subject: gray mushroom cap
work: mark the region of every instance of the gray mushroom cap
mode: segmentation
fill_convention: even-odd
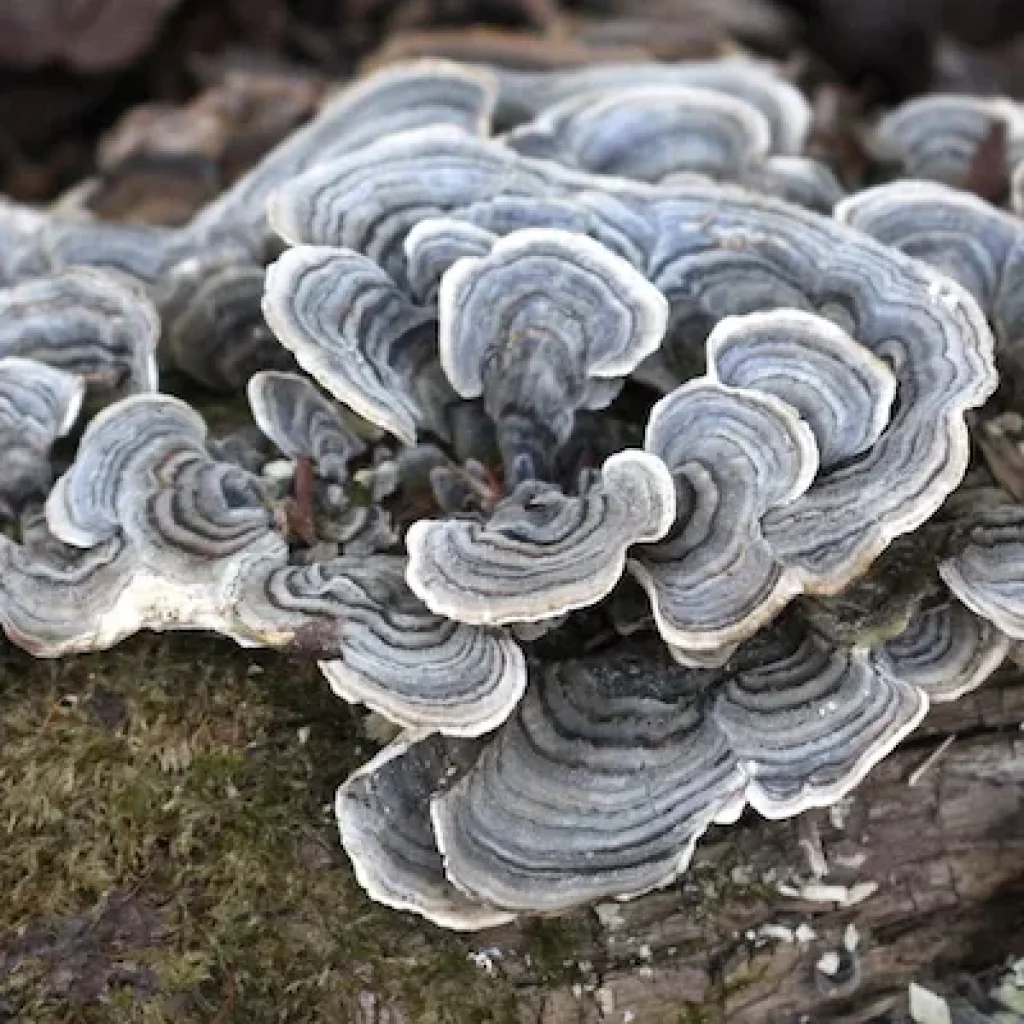
[[[89,390],[105,396],[155,390],[157,379],[155,351],[160,329],[159,317],[139,288],[126,280],[90,268],[74,268],[43,277],[31,279],[0,290],[0,357],[17,356],[33,359],[82,378]]]
[[[771,156],[760,163],[747,168],[738,180],[744,187],[794,203],[820,213],[828,214],[845,195],[845,191],[833,171],[825,164],[804,156],[779,154]]]
[[[985,619],[975,614],[948,593],[942,598],[917,611],[904,632],[886,642],[872,655],[876,665],[890,676],[920,688],[936,703],[956,700],[979,687],[998,669],[1010,653],[1011,639]]]
[[[939,566],[940,575],[954,595],[972,611],[990,622],[999,630],[1016,640],[1024,639],[1024,506],[1006,499],[1002,501],[987,501],[972,510],[969,517],[970,526],[961,549]]]
[[[962,94],[931,94],[910,99],[881,118],[866,140],[876,159],[899,164],[904,175],[914,178],[924,178],[958,186],[964,184],[979,146],[988,138],[995,123],[1006,125],[1008,157],[1011,168],[1024,154],[1024,108],[1005,97],[987,97]]]
[[[1024,339],[1024,228],[1018,218],[969,193],[937,182],[904,180],[858,192],[837,205],[834,217],[932,266],[960,283],[975,297],[991,321],[1004,358],[1003,370],[1012,370]]]
[[[120,526],[133,545],[143,563],[157,578],[208,593],[215,604],[235,565],[244,559],[279,565],[287,556],[287,543],[274,529],[273,515],[260,479],[239,467],[214,461],[205,451],[195,451],[188,442],[183,448],[162,454],[160,458],[135,467],[130,477],[123,482],[116,502]]]
[[[492,927],[511,921],[513,914],[484,906],[459,891],[445,876],[443,863],[431,829],[429,805],[431,797],[478,752],[476,743],[408,732],[351,775],[336,793],[335,809],[342,843],[352,861],[357,881],[373,899],[395,909],[416,912],[447,929],[470,930]]]
[[[516,232],[499,239],[485,258],[462,258],[442,277],[439,300],[440,361],[456,393],[467,399],[482,397],[485,409],[496,424],[507,476],[513,486],[520,481],[516,461],[525,458],[533,468],[527,475],[546,474],[556,449],[570,436],[576,407],[600,408],[610,401],[606,381],[623,378],[659,346],[669,311],[663,296],[637,270],[588,237],[563,231],[534,229]]]
[[[291,373],[266,371],[252,375],[247,390],[250,407],[257,425],[285,456],[294,459],[309,458],[320,476],[343,483],[349,477],[349,462],[365,452],[368,425],[360,423],[356,417],[326,399],[307,378]]]
[[[763,534],[761,519],[771,507],[792,502],[807,490],[820,466],[813,432],[792,406],[769,394],[726,386],[711,379],[695,379],[656,403],[648,424],[645,446],[672,470],[677,498],[675,523],[665,539],[634,551],[629,568],[650,596],[659,633],[681,659],[688,650],[702,662],[742,640],[770,621],[801,588],[800,574],[788,569],[776,558]]]
[[[320,657],[320,667],[336,693],[348,701],[363,703],[403,726],[436,730],[453,735],[474,736],[491,730],[506,719],[526,686],[526,668],[522,653],[505,632],[459,624],[429,611],[412,593],[404,580],[405,560],[401,556],[380,555],[346,556],[308,566],[279,566],[251,560],[240,564],[230,585],[231,602],[239,636],[255,642],[305,651]]]
[[[138,470],[176,451],[205,452],[206,426],[201,417],[184,402],[165,395],[141,395],[125,399],[104,409],[91,421],[81,439],[74,464],[56,483],[47,501],[46,514],[50,528],[58,539],[79,547],[89,547],[110,538],[120,529],[123,515],[122,496],[134,491]]]
[[[451,266],[464,257],[486,257],[499,237],[495,233],[465,221],[446,218],[428,218],[415,225],[404,240],[409,284],[413,294],[421,304],[436,305],[442,276]]]
[[[50,449],[55,440],[70,431],[80,411],[84,395],[84,386],[79,378],[41,363],[16,357],[0,358],[0,444],[3,454],[0,464],[0,519],[14,517],[16,511],[31,496],[41,497],[47,492],[51,478]]]
[[[168,363],[211,389],[234,391],[243,388],[251,375],[258,370],[287,369],[295,365],[290,355],[280,344],[264,320],[261,306],[266,272],[261,264],[229,263],[202,272],[194,285],[175,287],[179,293],[169,303],[173,308],[162,308],[165,322],[164,351]]]
[[[263,308],[268,323],[282,344],[293,352],[299,364],[336,398],[365,419],[393,433],[408,444],[415,443],[417,429],[426,414],[416,398],[416,391],[424,386],[421,375],[425,365],[438,362],[433,312],[415,306],[374,262],[357,253],[328,247],[300,246],[286,251],[267,271]]]
[[[551,72],[529,72],[494,68],[499,90],[496,119],[501,123],[525,121],[535,117],[546,108],[572,98],[614,92],[623,88],[684,86],[711,90],[742,100],[761,112],[771,126],[773,152],[797,153],[803,148],[811,123],[810,107],[801,92],[783,79],[770,64],[744,58],[726,58],[718,60],[671,63],[606,64]]]
[[[628,86],[603,93],[578,95],[544,109],[536,119],[512,131],[503,141],[523,155],[555,160],[569,167],[655,183],[680,172],[694,172],[728,180],[739,177],[745,168],[764,159],[771,150],[771,126],[756,107],[734,97],[708,89],[683,86]]]
[[[431,610],[459,621],[480,625],[541,621],[595,603],[611,592],[624,569],[626,551],[631,545],[659,539],[671,526],[675,510],[673,483],[663,463],[651,454],[627,450],[606,459],[599,480],[577,496],[566,496],[557,487],[527,480],[499,504],[486,524],[455,520],[420,520],[411,526],[405,539],[409,555],[407,578],[410,587]]]
[[[896,378],[887,364],[852,339],[844,330],[818,316],[794,310],[774,310],[747,317],[731,317],[720,321],[707,340],[709,371],[724,385],[773,395],[797,411],[813,433],[822,469],[826,470],[871,448],[887,426],[896,391]]]
[[[11,641],[37,657],[52,657],[107,648],[141,626],[137,617],[123,611],[122,599],[141,567],[125,539],[119,534],[85,550],[61,544],[53,538],[20,545],[0,533],[0,625]]]
[[[874,668],[867,651],[837,648],[800,622],[788,616],[745,646],[721,673],[685,669],[648,650],[641,654],[635,648],[542,667],[516,712],[464,774],[431,802],[434,827],[448,876],[458,888],[487,904],[517,912],[554,912],[609,896],[625,898],[668,883],[686,868],[696,841],[712,823],[734,821],[746,801],[767,817],[786,817],[837,801],[922,720],[928,704],[923,692]]]

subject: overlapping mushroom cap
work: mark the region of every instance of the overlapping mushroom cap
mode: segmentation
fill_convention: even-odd
[[[463,520],[421,520],[412,525],[406,538],[410,559],[407,576],[410,587],[432,610],[463,622],[487,624],[540,621],[595,603],[612,591],[624,569],[626,549],[632,545],[657,540],[669,529],[676,509],[671,477],[661,460],[645,452],[627,451],[611,456],[603,465],[599,480],[587,485],[578,496],[566,496],[559,488],[533,479],[520,483],[496,508],[484,524]]]
[[[301,246],[286,251],[267,271],[263,308],[267,320],[282,344],[293,352],[300,365],[337,398],[365,419],[386,429],[408,443],[414,442],[418,426],[428,414],[416,394],[427,386],[424,377],[437,379],[431,369],[437,362],[435,314],[414,304],[373,260],[352,251],[327,247]]]
[[[78,417],[84,397],[84,385],[80,379],[64,371],[27,359],[9,357],[0,359],[0,448],[3,454],[0,463],[0,521],[14,518],[21,507],[31,498],[40,499],[47,493],[51,479],[50,450],[55,440],[69,431]]]
[[[995,130],[1004,132],[1008,165],[1004,170],[1008,174],[1024,155],[1024,111],[1019,104],[1002,97],[987,97],[959,94],[933,94],[909,100],[881,118],[867,139],[873,154],[880,160],[896,164],[907,177],[929,179],[955,186],[965,185],[977,150]]]
[[[282,453],[292,459],[309,458],[320,476],[342,482],[347,478],[350,460],[366,451],[366,427],[343,408],[326,400],[306,378],[290,373],[266,371],[252,375],[247,390],[251,410],[256,421],[262,431]]]
[[[928,705],[922,690],[887,675],[864,650],[837,648],[797,618],[787,617],[745,646],[721,673],[677,666],[649,643],[541,667],[512,718],[480,750],[439,748],[436,741],[404,741],[359,772],[339,792],[337,807],[343,840],[372,894],[452,927],[483,927],[501,912],[555,912],[605,897],[633,895],[667,883],[685,869],[697,840],[712,823],[734,821],[746,802],[775,818],[836,801],[917,724]],[[433,842],[425,818],[429,797]]]
[[[524,155],[550,159],[583,170],[654,182],[685,171],[727,179],[738,178],[747,167],[761,161],[772,150],[771,127],[766,117],[750,104],[713,90],[682,86],[629,87],[591,95],[584,92],[543,110],[537,118],[509,134],[505,143]]]
[[[1015,640],[1024,638],[1024,506],[1007,498],[981,504],[972,510],[968,520],[971,524],[962,548],[940,566],[942,578],[961,602]]]
[[[463,257],[442,276],[439,300],[440,363],[456,392],[466,399],[480,398],[497,427],[498,439],[510,487],[525,478],[549,475],[556,450],[570,438],[576,408],[600,408],[609,403],[608,385],[625,378],[661,342],[669,309],[663,296],[634,268],[586,236],[555,230],[536,229],[514,232],[496,242],[486,258]]]
[[[405,583],[405,559],[400,556],[372,555],[338,558],[308,566],[273,567],[264,560],[243,564],[232,584],[232,614],[238,625],[237,634],[273,646],[284,646],[315,655],[335,692],[349,701],[364,703],[403,726],[428,728],[453,735],[478,735],[504,722],[522,694],[527,679],[524,658],[517,646],[507,634],[460,624],[429,611],[411,592]]]
[[[494,68],[498,86],[497,123],[505,124],[531,120],[546,109],[571,99],[618,92],[627,89],[654,87],[693,87],[714,91],[743,101],[761,113],[770,126],[773,153],[798,153],[802,148],[810,127],[811,113],[809,105],[800,91],[784,80],[771,65],[744,58],[729,58],[702,62],[697,61],[674,64],[609,64],[550,72],[528,72]]]
[[[452,125],[469,132],[480,133],[487,131],[496,97],[495,81],[489,72],[444,61],[427,60],[380,70],[331,99],[311,122],[285,140],[261,162],[197,217],[190,228],[196,236],[236,233],[250,237],[261,248],[268,234],[265,219],[265,204],[272,191],[304,170],[343,154],[356,152],[371,142],[391,134],[426,125]]]
[[[1014,368],[1024,336],[1024,228],[1018,218],[969,193],[937,182],[903,180],[861,191],[837,204],[835,218],[933,266],[958,282],[972,294],[989,317],[1008,367]]]
[[[27,280],[0,290],[0,357],[17,356],[31,359],[78,376],[93,393],[103,396],[153,391],[158,386],[155,353],[160,324],[157,315],[140,290],[124,280],[89,268],[77,268]]]

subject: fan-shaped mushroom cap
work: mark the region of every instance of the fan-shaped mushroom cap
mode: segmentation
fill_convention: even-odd
[[[1014,170],[1011,177],[1011,192],[1010,201],[1012,209],[1019,215],[1024,214],[1024,158],[1017,165]]]
[[[424,385],[418,374],[424,363],[437,362],[433,312],[414,306],[382,269],[369,259],[354,252],[326,247],[300,246],[286,251],[267,271],[263,310],[269,324],[283,345],[293,352],[299,364],[336,398],[364,418],[413,445],[424,412],[414,395]]]
[[[762,534],[761,519],[771,507],[791,502],[808,488],[820,466],[813,432],[792,407],[769,394],[728,387],[711,380],[697,378],[657,402],[649,420],[645,446],[667,465],[674,476],[677,499],[675,525],[665,540],[634,551],[629,569],[649,594],[659,632],[681,658],[687,650],[702,660],[744,639],[772,619],[801,588],[800,575],[782,566]]]
[[[743,317],[732,317],[721,320],[707,340],[709,371],[724,385],[772,394],[797,411],[813,432],[822,468],[826,470],[871,448],[887,425],[896,390],[896,379],[886,363],[855,342],[845,331],[819,316],[794,310],[775,310]]]
[[[119,534],[85,550],[66,546],[49,538],[48,542],[19,545],[0,533],[0,624],[10,640],[37,657],[53,657],[105,648],[139,628],[138,618],[119,614],[119,602],[141,567],[126,541]]]
[[[486,69],[462,66],[448,61],[424,60],[383,69],[347,88],[328,102],[313,120],[289,137],[194,219],[191,229],[194,236],[240,231],[262,244],[268,233],[265,220],[266,202],[273,190],[310,167],[358,150],[385,136],[427,125],[449,125],[478,135],[487,132],[496,94],[496,82]]]
[[[426,219],[414,226],[405,239],[404,246],[408,265],[407,269],[409,285],[417,300],[424,304],[436,304],[441,280],[444,274],[454,263],[465,257],[486,257],[499,235],[466,221],[440,217]]]
[[[899,164],[904,175],[944,182],[951,185],[964,185],[977,149],[989,136],[995,124],[1006,125],[1009,169],[1024,155],[1024,108],[1005,97],[986,97],[963,94],[932,94],[911,99],[882,117],[867,140],[876,159]]]
[[[991,622],[1000,630],[1015,640],[1024,639],[1024,506],[1007,500],[999,503],[984,503],[973,509],[969,517],[971,524],[963,549],[940,565],[940,574],[955,596],[972,611]]]
[[[104,394],[155,390],[157,379],[155,350],[161,324],[154,309],[137,286],[100,271],[75,267],[49,276],[31,279],[0,290],[0,357],[20,355],[79,376],[89,389]]]
[[[516,912],[552,912],[609,896],[626,897],[668,883],[686,867],[695,843],[711,823],[733,821],[746,801],[767,817],[786,817],[839,800],[923,718],[928,701],[922,692],[875,669],[866,651],[839,649],[788,616],[740,650],[722,673],[685,669],[656,654],[628,650],[542,667],[516,712],[460,779],[432,801],[433,822],[448,876],[459,889],[487,903]]]
[[[577,95],[544,109],[537,118],[510,133],[503,141],[518,152],[588,171],[653,182],[681,172],[695,172],[728,179],[737,178],[745,168],[767,156],[771,148],[771,127],[762,113],[751,104],[714,90],[682,86],[630,86],[607,92]]]
[[[729,737],[731,749],[750,773],[746,794],[749,804],[767,818],[791,817],[813,807],[833,804],[848,792],[922,721],[928,709],[928,696],[920,689],[890,675],[873,663],[867,649],[836,646],[796,615],[788,615],[740,647],[727,666],[712,714]]]
[[[597,602],[611,591],[623,572],[627,547],[661,538],[673,522],[675,504],[671,477],[660,459],[640,451],[625,451],[609,457],[602,468],[600,480],[575,497],[565,496],[557,487],[527,480],[499,504],[486,524],[455,520],[421,520],[413,524],[405,537],[410,559],[407,574],[409,586],[433,611],[457,620],[480,625],[540,621]]]
[[[836,206],[835,218],[935,267],[964,286],[978,301],[989,316],[1001,346],[1008,347],[1024,343],[1024,228],[1017,217],[1006,213],[974,195],[937,182],[905,180],[871,188],[852,195]]]
[[[544,473],[557,449],[571,434],[575,408],[588,405],[597,409],[608,403],[606,389],[593,389],[590,381],[623,378],[659,346],[669,311],[663,296],[636,270],[589,237],[561,231],[534,229],[516,232],[497,241],[486,258],[462,258],[443,276],[439,299],[440,363],[455,390],[465,399],[483,397],[485,409],[496,423],[506,470],[516,484],[515,461],[523,456],[534,464],[534,473]]]
[[[143,564],[159,579],[212,590],[215,598],[231,570],[242,558],[276,564],[285,561],[288,545],[273,528],[273,517],[259,478],[232,464],[215,462],[205,451],[196,451],[188,438],[179,450],[171,449],[145,464],[132,466],[130,478],[122,484],[120,492],[114,491],[120,526],[135,548]]]
[[[456,623],[429,611],[410,591],[404,579],[405,561],[401,556],[373,555],[339,558],[305,567],[242,566],[232,586],[239,634],[273,646],[293,646],[321,657],[321,669],[337,694],[347,700],[365,704],[403,726],[422,727],[456,735],[479,735],[503,723],[521,696],[526,683],[526,666],[520,650],[506,633]]]
[[[0,358],[0,518],[12,516],[29,496],[43,496],[48,489],[51,477],[49,454],[53,442],[71,429],[81,408],[85,389],[79,378],[41,363],[16,357]]]
[[[91,421],[81,439],[74,464],[56,483],[47,501],[46,510],[49,527],[58,539],[78,547],[89,547],[108,538],[118,531],[122,522],[121,498],[135,488],[138,470],[175,451],[205,452],[206,427],[201,417],[185,403],[166,395],[139,395],[121,401],[104,409]]]
[[[647,87],[693,87],[711,90],[742,100],[762,113],[770,125],[773,151],[781,153],[797,153],[802,149],[810,128],[811,110],[802,93],[780,77],[769,64],[744,58],[729,58],[709,61],[692,61],[676,64],[607,64],[549,72],[528,72],[493,68],[499,87],[497,121],[502,124],[530,120],[550,106],[575,98],[615,93],[624,89]]]
[[[834,224],[796,208],[729,198],[716,205],[711,227],[694,226],[706,204],[673,198],[656,203],[662,241],[652,257],[652,279],[674,307],[671,334],[705,331],[727,313],[791,305],[827,313],[861,345],[893,366],[900,399],[885,430],[866,455],[822,475],[801,498],[767,512],[762,528],[779,560],[800,572],[815,592],[836,592],[871,563],[895,536],[911,531],[928,519],[964,475],[969,449],[963,418],[965,410],[982,404],[994,389],[993,340],[981,309],[961,287],[933,270],[846,228],[833,234]]]
[[[924,690],[932,702],[952,701],[977,688],[996,671],[1010,653],[1011,640],[988,621],[976,615],[947,593],[943,598],[916,612],[905,631],[885,644],[872,655],[877,666],[888,675]]]
[[[413,911],[448,929],[470,930],[492,927],[512,920],[513,914],[486,907],[463,894],[445,877],[443,863],[431,830],[429,800],[477,753],[477,743],[412,733],[402,736],[350,776],[337,792],[335,808],[343,846],[353,863],[357,880],[373,899],[395,909]]]
[[[975,195],[934,181],[920,180],[901,180],[866,189],[847,197],[836,206],[834,215],[837,219],[934,266],[960,282],[987,308],[991,307],[999,286],[1002,267],[1020,230],[1015,218],[1000,211]]]
[[[366,451],[365,430],[360,432],[356,418],[325,398],[309,380],[297,374],[271,371],[254,374],[248,382],[247,392],[254,419],[262,431],[282,453],[292,459],[311,458],[318,475],[340,482],[348,478],[348,462]]]

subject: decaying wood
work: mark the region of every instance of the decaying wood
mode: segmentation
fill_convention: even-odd
[[[843,805],[785,822],[767,822],[752,816],[736,827],[713,830],[700,848],[694,866],[677,885],[632,902],[607,904],[550,927],[565,928],[574,937],[562,978],[545,984],[529,954],[532,925],[480,934],[480,948],[489,968],[506,972],[521,986],[521,1020],[542,1024],[578,1024],[608,1020],[666,1024],[694,1021],[727,1021],[731,1024],[845,1024],[894,1019],[905,1010],[910,980],[945,986],[961,973],[984,969],[1024,950],[1024,675],[1002,674],[975,695],[935,709],[918,735],[875,769]]]

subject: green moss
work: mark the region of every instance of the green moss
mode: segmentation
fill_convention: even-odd
[[[541,981],[545,982],[568,983],[580,980],[580,969],[578,963],[579,951],[585,944],[585,937],[581,932],[581,926],[576,918],[538,918],[529,922],[523,929],[531,967]]]
[[[506,1022],[515,1018],[512,986],[474,967],[468,955],[482,941],[441,932],[416,918],[371,904],[355,883],[338,843],[330,807],[335,787],[371,750],[357,728],[355,713],[332,696],[314,667],[261,652],[254,655],[210,638],[146,636],[105,654],[40,663],[9,649],[0,650],[0,838],[4,852],[0,863],[0,1015],[45,1024],[148,1022],[345,1022],[360,1004],[396,1005],[414,1022]]]

